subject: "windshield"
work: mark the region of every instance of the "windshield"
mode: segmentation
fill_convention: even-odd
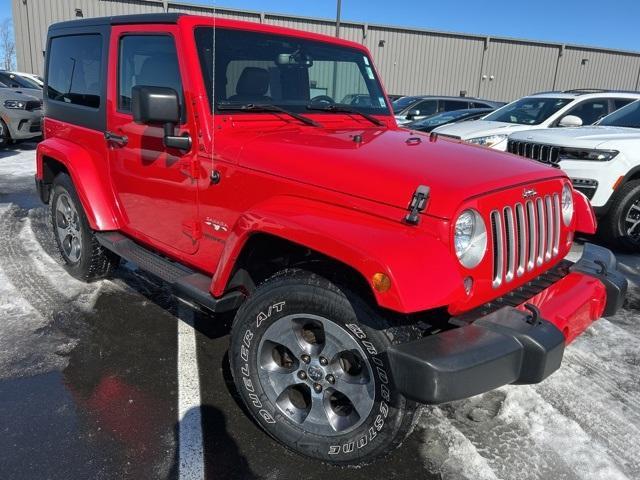
[[[2,81],[7,84],[13,88],[19,88],[36,89],[40,90],[42,87],[33,80],[22,76],[11,73],[2,73]]]
[[[389,111],[382,89],[369,58],[358,50],[322,42],[279,35],[231,30],[220,28],[215,29],[215,56],[214,51],[214,27],[201,27],[196,30],[196,40],[206,85],[212,106],[219,107],[238,104],[272,105],[299,113],[308,113],[307,106],[313,103],[328,105],[343,105],[365,114],[388,115]]]
[[[604,118],[599,123],[599,125],[606,126],[626,127],[635,128],[640,128],[640,101],[636,101],[611,114]]]
[[[574,100],[570,98],[552,98],[528,97],[516,101],[505,106],[485,117],[483,120],[525,125],[536,125],[540,124]]]
[[[415,122],[410,125],[418,127],[437,126],[464,119],[468,117],[480,116],[490,111],[488,110],[484,111],[480,110],[458,110],[456,111],[443,112]]]
[[[400,113],[407,108],[416,102],[420,97],[403,97],[393,102],[392,106],[393,108],[393,112],[396,114]]]

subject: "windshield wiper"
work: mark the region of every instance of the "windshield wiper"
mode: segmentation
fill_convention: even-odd
[[[245,104],[229,103],[219,103],[217,106],[218,110],[237,111],[267,112],[282,113],[294,118],[307,125],[318,127],[322,127],[322,125],[311,119],[285,109],[276,105],[268,104],[257,104],[249,103]]]
[[[359,115],[366,119],[372,123],[378,126],[385,126],[385,123],[370,115],[360,111],[343,105],[331,104],[324,105],[318,104],[309,104],[306,108],[313,111],[322,111],[334,113],[346,113]]]

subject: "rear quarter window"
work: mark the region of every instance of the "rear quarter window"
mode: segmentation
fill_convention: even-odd
[[[98,34],[88,34],[57,37],[51,39],[49,54],[47,98],[54,101],[98,109],[101,104],[101,81],[102,37]]]

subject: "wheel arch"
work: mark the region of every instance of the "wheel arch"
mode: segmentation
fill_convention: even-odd
[[[403,224],[341,207],[298,198],[280,197],[269,201],[242,215],[234,227],[223,251],[212,285],[212,294],[216,297],[222,296],[232,284],[234,275],[243,270],[249,262],[245,260],[255,254],[257,247],[271,252],[270,260],[281,254],[279,249],[264,247],[273,244],[291,249],[297,256],[306,253],[310,266],[330,266],[338,273],[352,275],[357,288],[373,297],[378,306],[401,313],[415,313],[447,305],[464,292],[462,279],[448,249],[435,237]],[[376,291],[372,285],[372,276],[377,273],[383,273],[391,279],[391,288],[385,292]]]
[[[119,218],[115,208],[116,203],[110,188],[109,182],[105,181],[106,176],[101,173],[101,167],[98,162],[88,151],[73,143],[60,139],[48,139],[38,144],[37,155],[37,165],[36,180],[39,185],[40,195],[43,202],[48,203],[53,182],[56,176],[63,172],[69,175],[75,187],[91,228],[95,230],[116,230],[120,228]]]

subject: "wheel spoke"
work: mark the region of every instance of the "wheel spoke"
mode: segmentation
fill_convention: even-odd
[[[312,401],[311,408],[308,415],[305,420],[306,423],[312,423],[316,424],[316,430],[318,425],[326,425],[331,422],[327,411],[330,407],[328,403],[328,393],[324,393],[322,394],[318,394],[312,395]]]
[[[265,341],[269,341],[275,344],[279,344],[284,346],[289,350],[298,358],[304,351],[300,343],[298,336],[294,330],[294,323],[288,320],[284,319],[283,320],[275,323],[268,329],[263,338]]]
[[[280,396],[286,389],[293,386],[298,383],[295,373],[280,371],[271,372],[268,376],[269,381],[274,391],[276,396]]]
[[[350,402],[355,410],[359,414],[366,414],[365,410],[368,406],[373,401],[374,397],[373,385],[369,383],[359,382],[351,382],[343,377],[338,377],[334,386],[334,389],[346,397]],[[359,381],[362,377],[358,377]]]

